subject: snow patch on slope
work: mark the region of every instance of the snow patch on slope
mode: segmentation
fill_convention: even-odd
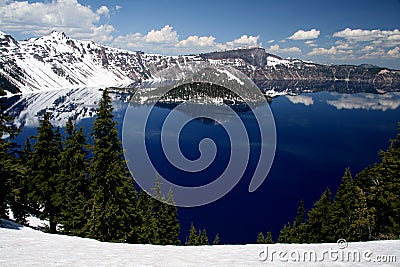
[[[284,59],[280,59],[276,57],[270,56],[268,56],[267,59],[267,63],[266,65],[270,67],[274,67],[278,65],[287,65],[285,66],[291,65],[291,61],[289,60]]]
[[[244,82],[240,80],[240,79],[235,76],[230,72],[227,70],[216,69],[217,72],[226,74],[229,80],[232,80],[237,82],[241,85],[244,85]]]

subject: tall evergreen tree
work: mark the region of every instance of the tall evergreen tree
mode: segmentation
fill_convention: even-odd
[[[165,201],[165,197],[162,192],[161,189],[161,182],[158,177],[158,174],[156,174],[156,178],[154,187],[152,188],[153,192],[152,196],[154,198],[153,202],[154,224],[153,234],[152,239],[152,244],[162,244],[163,240],[163,236],[165,233],[165,231],[163,223],[166,219],[166,210],[163,201]]]
[[[375,223],[375,217],[374,215],[375,211],[375,207],[368,207],[366,193],[358,186],[356,186],[356,192],[355,199],[354,208],[352,212],[352,217],[353,219],[349,230],[351,238],[351,241],[366,241],[372,239],[372,232],[374,231]]]
[[[178,219],[177,206],[176,208],[175,203],[173,200],[173,195],[171,189],[168,194],[167,201],[162,203],[158,214],[157,215],[157,219],[158,229],[163,229],[160,235],[162,240],[161,244],[165,245],[169,244],[174,245],[180,245],[179,235],[180,229],[180,225]],[[208,244],[208,239],[207,242]]]
[[[280,231],[277,242],[280,243],[291,243],[290,232],[291,227],[289,221],[288,223],[284,225],[284,226]]]
[[[352,217],[353,213],[354,206],[356,194],[356,187],[349,168],[347,168],[343,176],[341,183],[333,201],[332,212],[332,227],[334,239],[338,240],[339,238],[343,238],[350,241],[351,239],[350,230],[349,232],[350,227],[353,222],[354,218]]]
[[[196,229],[193,223],[192,223],[189,231],[189,235],[186,240],[185,245],[190,246],[194,246],[199,245],[199,237],[197,233]]]
[[[301,243],[306,242],[307,235],[308,235],[306,231],[304,222],[305,218],[304,219],[305,215],[304,201],[302,199],[299,204],[299,206],[297,210],[297,214],[289,231],[290,241],[294,243]]]
[[[141,190],[138,197],[136,209],[137,211],[138,226],[137,227],[137,242],[143,244],[155,244],[154,239],[156,228],[156,220],[154,210],[154,200],[148,193],[143,190]]]
[[[60,213],[60,208],[59,204],[62,200],[62,196],[58,190],[59,180],[59,157],[61,152],[58,138],[50,121],[50,115],[45,113],[38,128],[38,132],[37,141],[34,146],[35,149],[30,160],[29,165],[30,169],[32,170],[31,185],[29,196],[32,200],[38,203],[43,209],[41,217],[49,219],[50,229],[50,233],[56,233],[56,228],[58,217]]]
[[[28,215],[28,210],[32,210],[29,204],[28,196],[29,192],[29,175],[30,171],[28,167],[28,164],[31,159],[32,148],[28,137],[25,142],[24,148],[19,152],[19,158],[18,163],[19,167],[19,171],[17,176],[15,176],[11,183],[11,189],[9,203],[15,219],[17,223],[23,224],[27,223],[26,219]],[[38,209],[38,207],[35,208]]]
[[[166,199],[161,190],[161,183],[157,175],[156,179],[156,183],[153,189],[153,196],[155,199],[153,203],[155,222],[155,226],[153,238],[153,244],[160,244],[164,245],[171,244],[176,245],[180,244],[179,235],[180,226],[178,219],[177,209],[173,200],[173,195],[171,189],[168,194],[168,198]]]
[[[268,231],[265,237],[265,243],[268,244],[273,244],[273,242],[274,244],[272,235],[271,231]]]
[[[265,242],[265,238],[263,232],[259,232],[257,236],[257,244],[264,244]]]
[[[83,230],[88,218],[89,214],[88,204],[89,196],[88,163],[88,152],[86,148],[88,146],[82,128],[77,131],[76,126],[69,117],[65,130],[66,136],[64,149],[60,157],[60,177],[59,190],[62,194],[63,198],[60,204],[61,209],[60,220],[63,226],[63,232],[70,235],[85,236]]]
[[[198,245],[209,245],[209,242],[206,230],[205,229],[201,230],[203,231],[199,230],[199,235],[198,233],[199,238],[199,242]]]
[[[0,98],[0,218],[8,218],[7,203],[11,189],[11,182],[17,174],[18,168],[16,165],[16,159],[14,154],[13,156],[12,150],[16,145],[10,140],[16,135],[18,131],[13,127],[11,125],[12,118],[4,113],[5,108]],[[0,87],[0,94],[1,96],[4,92]],[[6,136],[9,139],[5,139]]]
[[[305,225],[308,236],[307,241],[312,243],[315,242],[332,242],[337,240],[332,240],[331,233],[332,229],[331,224],[331,216],[332,210],[331,193],[329,189],[326,189],[319,200],[315,202],[313,207],[308,213],[308,217],[307,221]]]
[[[117,124],[113,119],[111,99],[106,89],[104,90],[96,114],[97,116],[94,123],[93,130],[94,143],[93,150],[93,157],[91,161],[91,166],[90,177],[91,181],[90,188],[91,193],[90,208],[90,217],[86,226],[89,236],[102,241],[123,242],[127,241],[135,243],[136,237],[135,238],[136,213],[135,209],[136,193],[133,180],[128,170],[123,154],[122,145],[118,137]]]
[[[288,222],[280,232],[278,239],[278,242],[283,243],[301,243],[306,242],[308,234],[307,234],[306,230],[306,226],[304,221],[305,219],[305,212],[304,203],[302,199],[297,210],[297,214],[292,224],[292,225]],[[272,240],[272,235],[271,238]]]

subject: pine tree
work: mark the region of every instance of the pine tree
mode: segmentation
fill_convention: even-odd
[[[268,231],[265,237],[265,243],[268,244],[273,244],[273,242],[274,244],[272,235],[271,231]]]
[[[38,129],[37,141],[34,146],[35,149],[28,166],[32,169],[31,186],[29,196],[32,200],[40,205],[43,209],[41,216],[42,219],[47,218],[49,221],[51,233],[56,233],[56,227],[60,209],[59,203],[61,202],[62,197],[58,191],[59,177],[59,156],[61,152],[58,138],[56,132],[53,131],[53,127],[50,121],[50,115],[45,113]]]
[[[172,245],[176,245],[180,244],[179,235],[180,225],[178,220],[177,209],[173,200],[173,195],[171,189],[166,200],[161,190],[161,185],[160,180],[156,176],[156,183],[154,188],[153,188],[155,201],[153,202],[155,218],[155,232],[153,238],[153,244]]]
[[[217,234],[216,233],[213,243],[213,245],[219,245],[220,241],[219,235]]]
[[[175,202],[173,201],[173,197],[172,190],[170,190],[168,194],[167,203],[169,204],[163,203],[163,206],[165,213],[165,221],[160,223],[163,224],[164,232],[163,236],[164,242],[161,243],[164,244],[178,245],[181,243],[179,239],[180,226],[178,218],[177,207],[175,206]]]
[[[304,201],[302,199],[299,204],[299,206],[297,210],[297,214],[294,221],[293,225],[297,226],[301,225],[304,221],[305,211],[304,205]]]
[[[155,244],[154,239],[156,227],[156,220],[154,210],[154,200],[148,193],[143,190],[141,190],[138,197],[136,209],[137,211],[138,226],[137,227],[137,242],[143,244]]]
[[[186,240],[185,245],[190,246],[194,246],[199,245],[199,235],[198,237],[196,229],[195,227],[193,223],[192,223],[189,231],[189,235]]]
[[[26,219],[28,215],[28,210],[30,209],[29,204],[28,196],[29,192],[29,177],[30,171],[28,167],[28,163],[31,158],[32,148],[28,137],[25,142],[24,148],[19,152],[19,161],[18,159],[19,170],[18,174],[11,182],[11,189],[9,201],[10,207],[13,213],[14,218],[18,223],[23,224],[27,223]],[[38,207],[35,208],[38,209]]]
[[[257,234],[257,244],[264,244],[265,242],[265,238],[263,233],[262,232],[259,232],[258,236]]]
[[[307,233],[305,227],[304,221],[305,213],[304,202],[302,199],[297,210],[297,214],[294,220],[291,228],[289,232],[290,240],[290,242],[297,243],[301,243],[306,242]]]
[[[374,224],[375,222],[374,213],[375,209],[374,207],[370,208],[368,207],[366,195],[364,191],[358,186],[356,186],[356,193],[354,207],[352,216],[353,220],[349,230],[352,241],[366,241],[372,239],[372,233],[375,226]]]
[[[290,233],[291,227],[289,221],[288,223],[284,225],[284,226],[280,231],[278,238],[278,243],[290,243],[291,241],[290,237]]]
[[[94,123],[93,130],[94,143],[93,148],[93,156],[91,161],[90,182],[91,197],[90,202],[90,217],[86,226],[86,230],[89,236],[101,241],[122,242],[136,242],[137,238],[135,235],[136,215],[135,207],[136,195],[133,179],[130,175],[123,154],[122,145],[118,137],[117,124],[113,119],[111,100],[106,89],[104,90],[96,114],[97,116]]]
[[[60,216],[60,221],[63,226],[63,232],[67,234],[79,236],[84,236],[86,235],[83,230],[86,223],[89,211],[88,206],[89,194],[88,165],[88,152],[86,148],[88,146],[82,128],[77,131],[76,127],[71,118],[69,118],[65,128],[66,138],[63,152],[61,153],[60,160],[60,176],[59,191],[63,195],[62,202],[59,203],[62,210]]]
[[[152,197],[154,198],[153,203],[154,225],[152,240],[152,244],[156,244],[158,245],[162,244],[163,240],[163,236],[165,232],[163,223],[165,220],[165,212],[166,212],[165,208],[162,202],[166,200],[161,190],[161,182],[158,177],[158,174],[156,174],[156,179],[155,186],[152,188],[153,192]]]
[[[209,242],[206,231],[205,229],[201,230],[203,231],[199,230],[199,234],[198,235],[199,237],[199,241],[198,245],[209,245]]]
[[[334,237],[337,241],[339,238],[343,238],[351,242],[351,236],[349,231],[350,227],[353,222],[354,218],[352,217],[353,213],[354,206],[356,194],[356,190],[354,181],[350,172],[350,168],[346,168],[342,181],[336,194],[333,201],[332,212],[332,226]]]
[[[10,193],[12,187],[11,182],[16,176],[18,171],[18,167],[16,165],[16,160],[15,155],[11,152],[15,147],[14,143],[10,141],[19,131],[10,125],[12,118],[4,113],[4,107],[1,99],[0,101],[0,218],[8,218],[7,203]],[[0,87],[0,94],[1,96],[4,92]],[[9,139],[4,139],[5,137],[9,137]]]
[[[376,210],[376,235],[379,239],[396,238],[400,237],[400,155],[400,122],[399,125],[399,132],[396,139],[390,140],[389,148],[385,151],[380,151],[381,162],[374,165],[373,168],[373,172],[374,186],[370,189],[373,197],[373,205]]]
[[[307,241],[312,243],[317,242],[330,242],[337,241],[332,239],[331,234],[332,229],[331,224],[331,209],[332,211],[331,193],[329,189],[326,189],[319,200],[315,202],[313,207],[308,213],[308,218],[305,225],[308,234]]]

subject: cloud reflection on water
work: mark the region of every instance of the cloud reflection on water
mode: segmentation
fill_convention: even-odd
[[[361,93],[359,94],[333,94],[331,95],[339,98],[332,100],[326,100],[327,104],[333,106],[339,110],[346,109],[376,110],[381,111],[394,110],[400,108],[400,93],[396,92],[392,92],[381,95]]]

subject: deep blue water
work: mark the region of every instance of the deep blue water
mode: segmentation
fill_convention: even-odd
[[[232,191],[219,200],[204,206],[192,208],[179,208],[179,219],[181,223],[181,241],[185,241],[191,222],[198,228],[205,228],[211,241],[218,232],[222,243],[250,243],[255,242],[258,232],[272,231],[275,240],[283,225],[294,218],[299,201],[303,199],[308,210],[328,186],[335,193],[345,168],[350,166],[353,174],[378,160],[378,150],[387,148],[389,138],[395,137],[397,130],[397,123],[400,119],[400,94],[373,95],[367,94],[342,95],[321,92],[293,97],[278,97],[273,100],[270,106],[274,116],[277,134],[277,148],[272,168],[263,184],[253,193],[247,192],[255,162],[251,159],[258,157],[256,128],[249,112],[239,112],[242,119],[247,122],[246,126],[253,144],[248,168],[244,176]],[[182,185],[198,185],[210,182],[213,174],[218,174],[223,170],[230,155],[226,132],[217,124],[207,119],[200,119],[189,122],[183,129],[179,140],[182,152],[189,159],[199,158],[198,144],[204,137],[216,138],[218,151],[217,158],[208,171],[188,181],[186,174],[171,168],[162,153],[157,134],[146,137],[146,141],[153,161],[159,163],[161,167],[160,172],[166,175],[173,174],[171,179]],[[153,118],[148,126],[148,130],[157,130],[170,110],[164,107],[157,107],[152,114]],[[23,144],[25,137],[37,133],[34,128],[25,128],[16,141]],[[88,134],[90,130],[93,118],[80,121]],[[115,113],[121,131],[124,111],[120,110]]]

